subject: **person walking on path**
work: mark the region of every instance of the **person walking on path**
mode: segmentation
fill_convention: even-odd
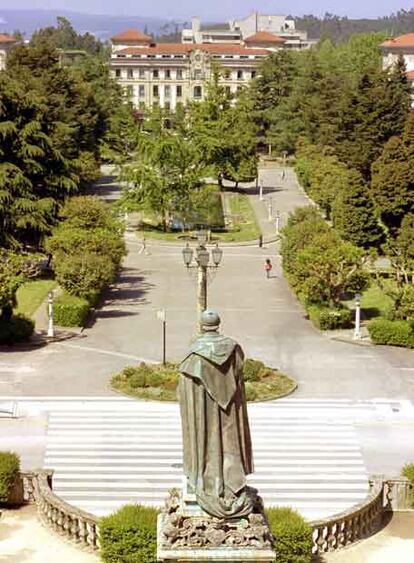
[[[146,243],[146,239],[144,235],[141,242],[141,247],[138,253],[140,254],[144,253],[146,255],[150,254],[149,253],[147,249]]]
[[[263,235],[261,234],[259,235],[258,244],[259,248],[262,248],[263,246]]]
[[[264,266],[267,278],[270,278],[270,273],[272,269],[272,264],[270,259],[268,257],[265,261],[265,265]]]

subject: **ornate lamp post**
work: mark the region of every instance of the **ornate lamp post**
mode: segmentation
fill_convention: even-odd
[[[206,247],[207,238],[207,234],[204,230],[197,233],[198,245],[195,250],[195,256],[194,251],[187,242],[187,244],[182,252],[184,262],[187,268],[196,267],[197,269],[197,307],[199,323],[203,311],[207,309],[207,268],[217,268],[221,261],[223,252],[218,246],[218,244],[209,252]],[[195,264],[192,266],[193,256],[195,259]],[[211,258],[213,262],[212,266],[209,263]]]

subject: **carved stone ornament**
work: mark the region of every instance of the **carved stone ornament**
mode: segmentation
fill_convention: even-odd
[[[251,548],[256,550],[264,549],[269,550],[272,546],[272,537],[267,523],[263,514],[260,497],[256,497],[256,510],[245,517],[230,519],[219,519],[206,514],[195,515],[180,512],[180,497],[178,491],[171,491],[167,499],[163,515],[163,523],[160,540],[162,550],[176,550],[193,548],[210,548],[214,549],[223,548]],[[255,494],[255,489],[251,489],[251,495]]]

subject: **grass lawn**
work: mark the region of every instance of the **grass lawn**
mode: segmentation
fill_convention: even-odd
[[[54,280],[44,279],[40,280],[36,280],[28,281],[17,289],[17,305],[16,312],[22,314],[32,317],[36,311],[46,299],[48,292],[55,288],[57,284]]]
[[[254,240],[258,238],[260,233],[254,212],[251,206],[247,195],[240,193],[227,193],[232,221],[232,227],[225,230],[221,197],[216,185],[207,185],[203,197],[199,197],[200,205],[193,217],[189,217],[189,222],[211,225],[211,242],[237,242]],[[182,241],[184,237],[193,234],[196,239],[195,232],[185,231],[164,232],[159,225],[156,216],[149,214],[145,214],[143,228],[137,231],[138,239],[143,237],[169,241]]]
[[[367,290],[362,293],[361,302],[361,307],[363,314],[362,318],[369,319],[384,316],[386,316],[393,304],[392,299],[384,293],[382,289],[377,284],[373,283]],[[355,299],[343,302],[350,308],[355,308]]]

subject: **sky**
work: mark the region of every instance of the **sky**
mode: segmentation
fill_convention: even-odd
[[[283,0],[277,1],[263,0],[114,0],[0,0],[0,9],[62,9],[87,13],[122,15],[152,16],[165,18],[188,19],[194,14],[211,21],[215,19],[244,16],[255,10],[268,14],[286,14],[295,15],[312,14],[320,16],[327,12],[339,15],[358,18],[365,17],[374,18],[380,16],[388,15],[401,9],[409,10],[414,7],[414,0]]]

